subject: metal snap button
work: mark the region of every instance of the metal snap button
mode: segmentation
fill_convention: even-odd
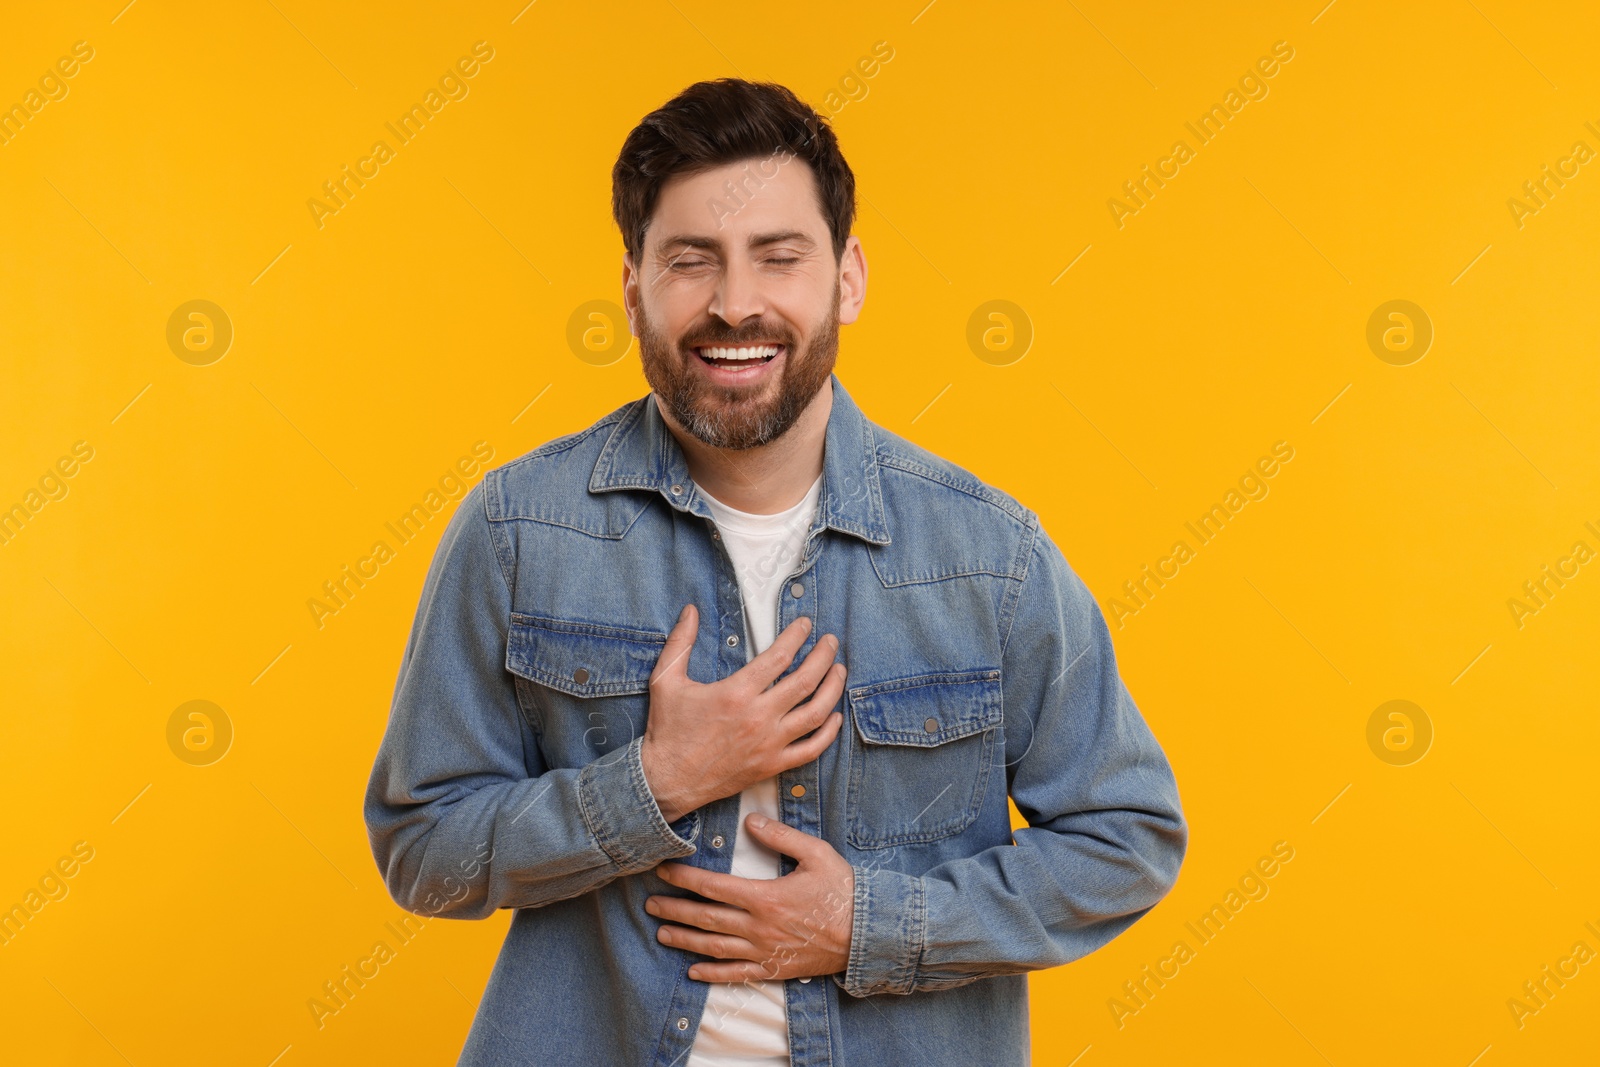
[[[683,491],[683,486],[680,484],[674,484],[671,488],[672,495],[682,495]]]
[[[726,642],[729,647],[735,647],[738,645],[739,639],[737,635],[730,635],[727,637]]]
[[[805,590],[804,584],[800,582],[796,582],[791,585],[790,590],[791,595],[796,599],[803,597]]]
[[[809,976],[805,976],[798,979],[803,984],[807,984],[811,982],[812,978]]]
[[[797,798],[803,797],[806,793],[806,787],[801,784],[796,784],[790,789],[791,795]]]
[[[928,717],[923,724],[924,730],[928,733],[936,733],[939,729],[939,723],[937,719],[933,717]]]
[[[577,668],[573,674],[573,680],[577,683],[582,684],[587,682],[590,675],[588,670],[584,668]]]
[[[689,1021],[687,1017],[679,1017],[676,1021],[676,1026],[679,1031],[686,1031],[689,1026]]]
[[[719,834],[712,837],[710,842],[713,848],[722,848],[725,842],[724,836]]]

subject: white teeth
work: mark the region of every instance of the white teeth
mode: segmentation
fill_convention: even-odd
[[[761,346],[736,348],[716,347],[703,348],[699,350],[702,356],[708,359],[754,360],[776,355],[781,346]]]

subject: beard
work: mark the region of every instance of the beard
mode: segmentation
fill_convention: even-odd
[[[793,426],[830,377],[837,360],[840,286],[837,278],[828,310],[803,352],[797,349],[793,332],[781,323],[770,328],[761,320],[733,329],[720,322],[687,334],[676,346],[649,320],[642,300],[637,311],[642,367],[648,383],[674,419],[686,432],[710,447],[734,450],[755,448],[779,438]],[[780,376],[750,387],[713,384],[691,361],[699,360],[692,347],[712,345],[737,347],[767,338],[785,346]]]

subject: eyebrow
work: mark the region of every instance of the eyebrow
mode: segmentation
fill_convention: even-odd
[[[749,247],[756,248],[778,243],[789,242],[801,244],[809,248],[815,247],[815,243],[809,235],[802,231],[793,229],[753,234],[748,242]],[[695,234],[680,234],[665,238],[660,247],[660,252],[664,253],[668,250],[679,246],[712,250],[720,250],[723,246],[720,238]]]

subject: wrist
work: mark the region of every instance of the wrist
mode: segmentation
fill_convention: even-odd
[[[669,756],[665,757],[647,734],[641,742],[640,758],[647,785],[664,819],[670,823],[679,819],[697,806],[685,795],[685,791],[676,781],[672,770],[679,764]]]

